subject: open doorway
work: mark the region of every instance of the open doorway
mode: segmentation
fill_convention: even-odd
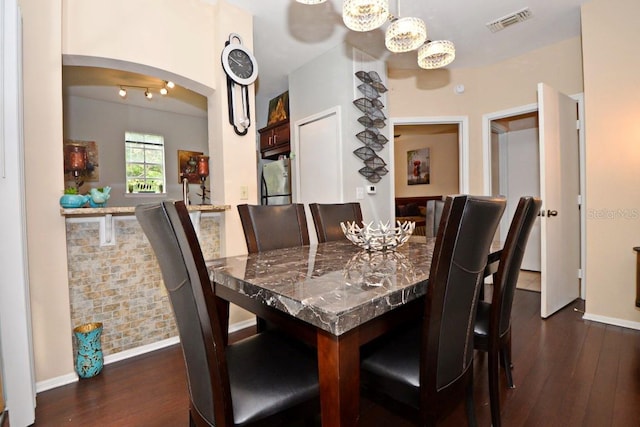
[[[394,185],[392,191],[395,216],[395,221],[415,221],[415,235],[427,235],[427,201],[451,194],[461,193],[463,187],[467,187],[468,168],[465,161],[467,144],[465,118],[453,119],[409,119],[394,121],[392,157]]]
[[[162,77],[103,67],[64,65],[63,70],[62,90],[63,94],[63,134],[65,141],[83,144],[93,144],[96,160],[96,173],[89,179],[84,179],[83,193],[88,192],[90,187],[111,187],[109,206],[134,206],[140,203],[168,198],[180,199],[184,196],[181,177],[184,155],[209,155],[208,106],[206,97],[177,83],[168,85],[169,81]],[[162,159],[148,162],[142,158],[133,158],[140,168],[132,168],[129,159],[125,160],[125,137],[134,134],[144,138],[152,136],[163,140]],[[130,190],[127,185],[133,180],[143,182],[150,177],[161,178],[161,187],[145,188],[139,192]],[[190,179],[187,194],[192,203],[199,202],[200,181]],[[159,145],[155,140],[150,145]]]
[[[399,206],[406,206],[410,203],[420,203],[430,197],[461,193],[467,193],[469,188],[468,139],[468,119],[465,115],[457,117],[439,117],[397,118],[393,119],[393,146],[390,152],[390,161],[393,166],[394,176],[394,185],[391,193],[392,199],[390,200],[397,217],[402,213],[398,211]],[[420,162],[420,178],[413,176],[415,171],[413,159],[416,155]],[[425,177],[428,172],[428,181]]]
[[[458,193],[460,187],[459,178],[459,125],[455,123],[439,124],[400,125],[394,126],[394,185],[396,197],[432,196]],[[423,172],[418,174],[422,179],[414,179],[421,168]],[[421,153],[424,159],[413,160],[413,157],[418,158]],[[417,166],[413,165],[417,162]]]
[[[529,174],[538,175],[539,191],[531,187],[515,187],[515,193],[539,195],[543,198],[543,207],[540,212],[541,300],[541,315],[546,318],[575,296],[585,298],[584,268],[585,264],[585,224],[584,199],[585,178],[584,169],[583,95],[565,96],[547,85],[538,84],[538,103],[483,115],[483,136],[485,168],[485,194],[500,194],[508,196],[511,182],[505,185],[511,169],[524,168]],[[510,163],[508,150],[509,142],[517,141],[524,136],[517,133],[526,134],[530,142],[525,149],[512,145],[512,157],[518,157],[526,166],[518,166],[518,162]],[[532,233],[530,241],[538,240]],[[510,219],[510,213],[505,213],[505,217]],[[572,262],[565,262],[570,258]],[[537,130],[535,123],[537,117]]]
[[[524,195],[540,196],[540,170],[538,113],[537,109],[498,118],[490,121],[491,137],[491,167],[492,185],[491,194],[505,196],[507,200],[507,207],[500,224],[500,236],[506,236],[520,197]],[[533,225],[523,259],[521,269],[522,280],[518,281],[517,288],[540,292],[541,250],[540,220]]]

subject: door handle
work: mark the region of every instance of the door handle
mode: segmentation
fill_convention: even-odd
[[[559,213],[555,210],[547,210],[547,215],[548,217],[557,216],[558,214]]]

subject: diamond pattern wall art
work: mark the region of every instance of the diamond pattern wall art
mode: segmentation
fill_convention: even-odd
[[[384,85],[378,73],[374,71],[358,71],[354,74],[362,83],[357,86],[363,97],[354,100],[354,104],[364,115],[356,119],[366,129],[356,134],[356,138],[365,146],[355,149],[354,154],[366,164],[358,172],[370,182],[375,183],[379,182],[388,172],[385,161],[377,153],[383,149],[388,140],[386,136],[380,133],[380,129],[386,126],[386,117],[383,111],[384,105],[379,97],[388,90]]]

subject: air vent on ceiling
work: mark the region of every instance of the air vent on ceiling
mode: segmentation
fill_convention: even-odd
[[[528,7],[527,7],[518,11],[505,16],[493,21],[486,24],[490,31],[494,33],[498,31],[502,30],[507,27],[526,20],[532,17],[532,13]]]

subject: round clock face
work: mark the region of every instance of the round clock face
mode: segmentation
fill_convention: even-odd
[[[247,85],[251,84],[256,80],[258,73],[258,68],[254,57],[248,50],[241,45],[237,44],[228,44],[224,49],[222,53],[222,62],[224,70],[232,80],[241,85]]]

